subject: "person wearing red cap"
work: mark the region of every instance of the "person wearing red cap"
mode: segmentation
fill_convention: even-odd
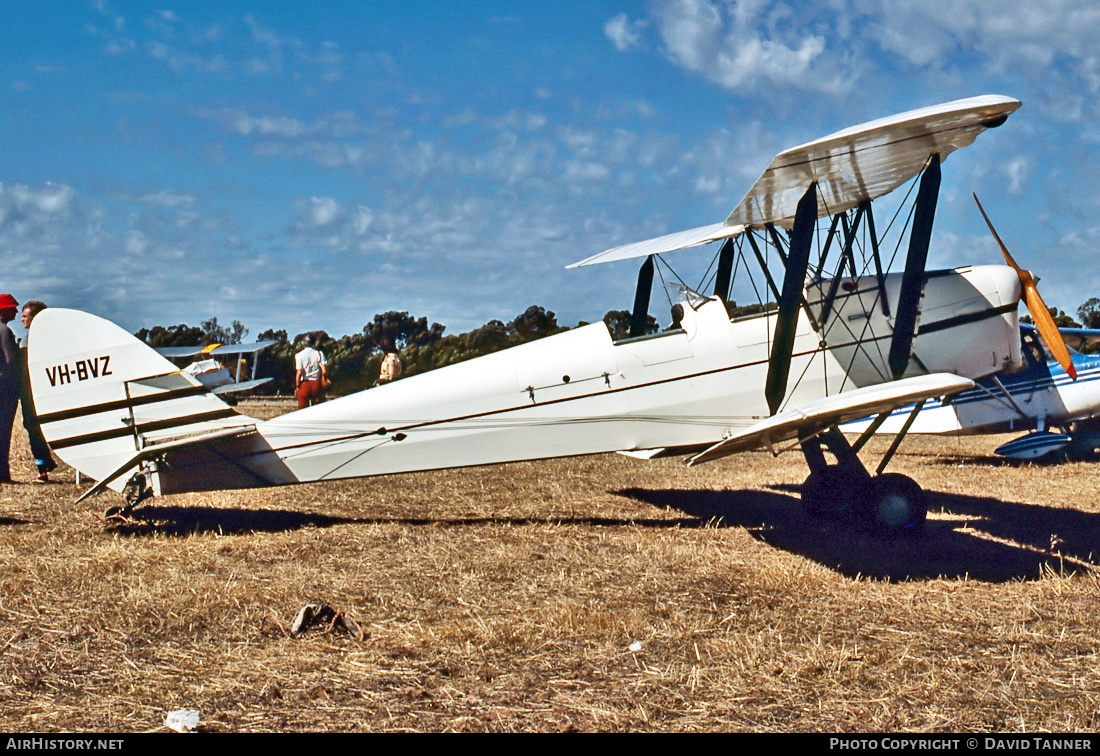
[[[31,323],[36,315],[47,307],[43,301],[31,300],[23,304],[22,309],[21,323],[28,332],[28,339],[24,340],[21,351],[21,375],[20,402],[24,427],[27,433],[32,455],[35,459],[37,475],[32,481],[36,483],[48,483],[48,473],[56,468],[57,464],[52,457],[51,451],[43,435],[34,404],[29,377],[27,345]]]
[[[14,336],[7,324],[16,318],[18,303],[10,293],[0,293],[0,483],[11,483],[9,459],[11,436],[15,413],[20,395],[20,355]]]

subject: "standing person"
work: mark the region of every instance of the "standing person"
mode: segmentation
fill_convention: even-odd
[[[324,354],[318,350],[314,348],[314,338],[308,334],[303,340],[304,348],[295,355],[295,386],[299,409],[324,401],[324,391],[328,384],[327,366]]]
[[[9,459],[11,436],[15,413],[19,401],[20,387],[19,351],[14,336],[7,324],[15,319],[18,303],[10,293],[1,293],[0,298],[0,483],[11,483]]]
[[[377,383],[380,384],[391,382],[400,376],[402,369],[402,363],[396,350],[387,338],[381,345],[384,355],[380,368],[380,374]]]
[[[56,468],[57,464],[53,459],[48,445],[42,433],[32,396],[29,377],[27,342],[26,339],[21,350],[21,379],[20,400],[24,426],[27,432],[32,454],[35,459],[37,474],[33,482],[38,483],[48,483],[48,473]],[[35,316],[47,307],[45,303],[37,300],[30,300],[23,305],[21,319],[22,325],[28,332]]]

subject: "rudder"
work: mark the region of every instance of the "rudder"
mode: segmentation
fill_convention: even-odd
[[[238,413],[150,347],[111,322],[84,312],[61,308],[47,308],[34,317],[29,336],[28,369],[34,403],[45,439],[62,460],[95,480],[104,480],[129,458],[151,444],[192,434],[252,424],[253,420]],[[109,485],[120,492],[128,479],[124,475]]]

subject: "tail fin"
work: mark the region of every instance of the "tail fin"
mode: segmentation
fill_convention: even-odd
[[[29,337],[29,375],[35,407],[46,440],[61,459],[97,481],[116,475],[109,487],[122,491],[128,477],[118,477],[119,468],[149,445],[198,433],[254,424],[253,420],[238,413],[151,348],[109,321],[80,311],[49,307],[34,318]]]

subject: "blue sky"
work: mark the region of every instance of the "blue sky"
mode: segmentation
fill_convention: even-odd
[[[128,328],[239,319],[256,334],[268,328],[354,333],[381,311],[403,309],[460,332],[541,304],[568,326],[632,304],[636,266],[632,261],[565,272],[564,265],[616,245],[723,220],[777,152],[856,123],[935,103],[986,93],[1011,95],[1025,104],[1007,123],[947,160],[930,261],[939,267],[1000,260],[969,195],[977,192],[1016,258],[1038,275],[1048,303],[1071,311],[1100,291],[1100,45],[1100,7],[1093,2],[1038,0],[1029,3],[845,0],[790,2],[695,0],[548,2],[131,2],[4,3],[0,13],[0,242],[6,272],[0,288],[27,299],[90,310]],[[668,257],[676,267],[706,266],[711,254],[683,252]]]

